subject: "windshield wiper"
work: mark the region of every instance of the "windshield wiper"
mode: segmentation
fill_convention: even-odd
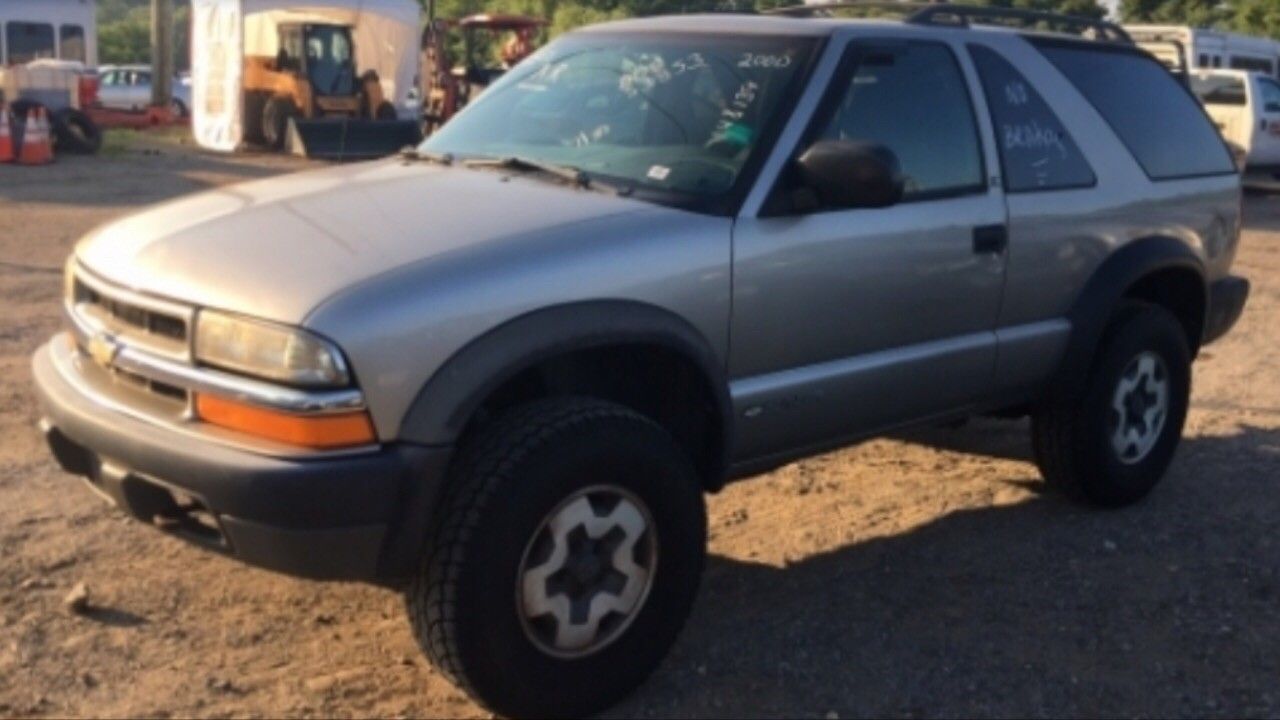
[[[438,153],[420,150],[412,146],[407,146],[401,150],[400,155],[402,159],[413,161],[425,161],[446,166],[450,166],[454,164],[455,158],[451,153]]]
[[[540,173],[561,179],[579,188],[600,190],[618,195],[630,195],[630,188],[620,188],[592,178],[584,171],[573,166],[556,164],[522,156],[504,156],[502,157],[478,157],[465,160],[461,163],[467,167],[488,167]]]

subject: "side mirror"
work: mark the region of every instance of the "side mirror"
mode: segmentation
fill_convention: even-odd
[[[804,187],[814,193],[822,206],[829,208],[883,208],[897,204],[902,200],[905,184],[899,161],[893,152],[881,144],[868,142],[840,140],[820,140],[808,148],[795,162],[799,178]]]

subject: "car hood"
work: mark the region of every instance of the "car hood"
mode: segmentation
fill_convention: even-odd
[[[386,161],[337,167],[226,187],[163,204],[100,228],[82,241],[75,252],[81,265],[105,279],[143,293],[289,323],[301,323],[318,304],[345,289],[399,267],[495,241],[506,241],[580,222],[661,209],[638,201],[489,170],[447,168],[420,162]]]

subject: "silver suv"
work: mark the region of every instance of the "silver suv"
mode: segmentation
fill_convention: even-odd
[[[705,559],[705,495],[736,479],[897,428],[987,412],[1031,416],[1036,459],[1048,483],[1085,502],[1108,507],[1138,501],[1160,480],[1176,451],[1187,410],[1192,359],[1239,318],[1249,284],[1229,274],[1241,227],[1239,179],[1224,143],[1186,88],[1113,26],[1085,23],[1090,38],[980,26],[986,14],[941,5],[899,22],[777,16],[672,17],[610,23],[567,34],[521,64],[422,146],[397,158],[220,189],[151,209],[98,230],[81,242],[66,267],[67,332],[54,337],[33,359],[49,444],[59,461],[132,515],[250,563],[312,578],[364,579],[404,587],[412,627],[429,657],[478,700],[500,713],[544,716],[595,712],[633,689],[665,655],[689,612]]]

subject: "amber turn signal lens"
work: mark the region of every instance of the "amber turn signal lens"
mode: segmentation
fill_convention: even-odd
[[[197,394],[196,399],[196,412],[199,418],[211,424],[282,443],[318,449],[328,449],[375,443],[376,437],[368,413],[361,411],[312,416],[283,413],[211,395]]]

